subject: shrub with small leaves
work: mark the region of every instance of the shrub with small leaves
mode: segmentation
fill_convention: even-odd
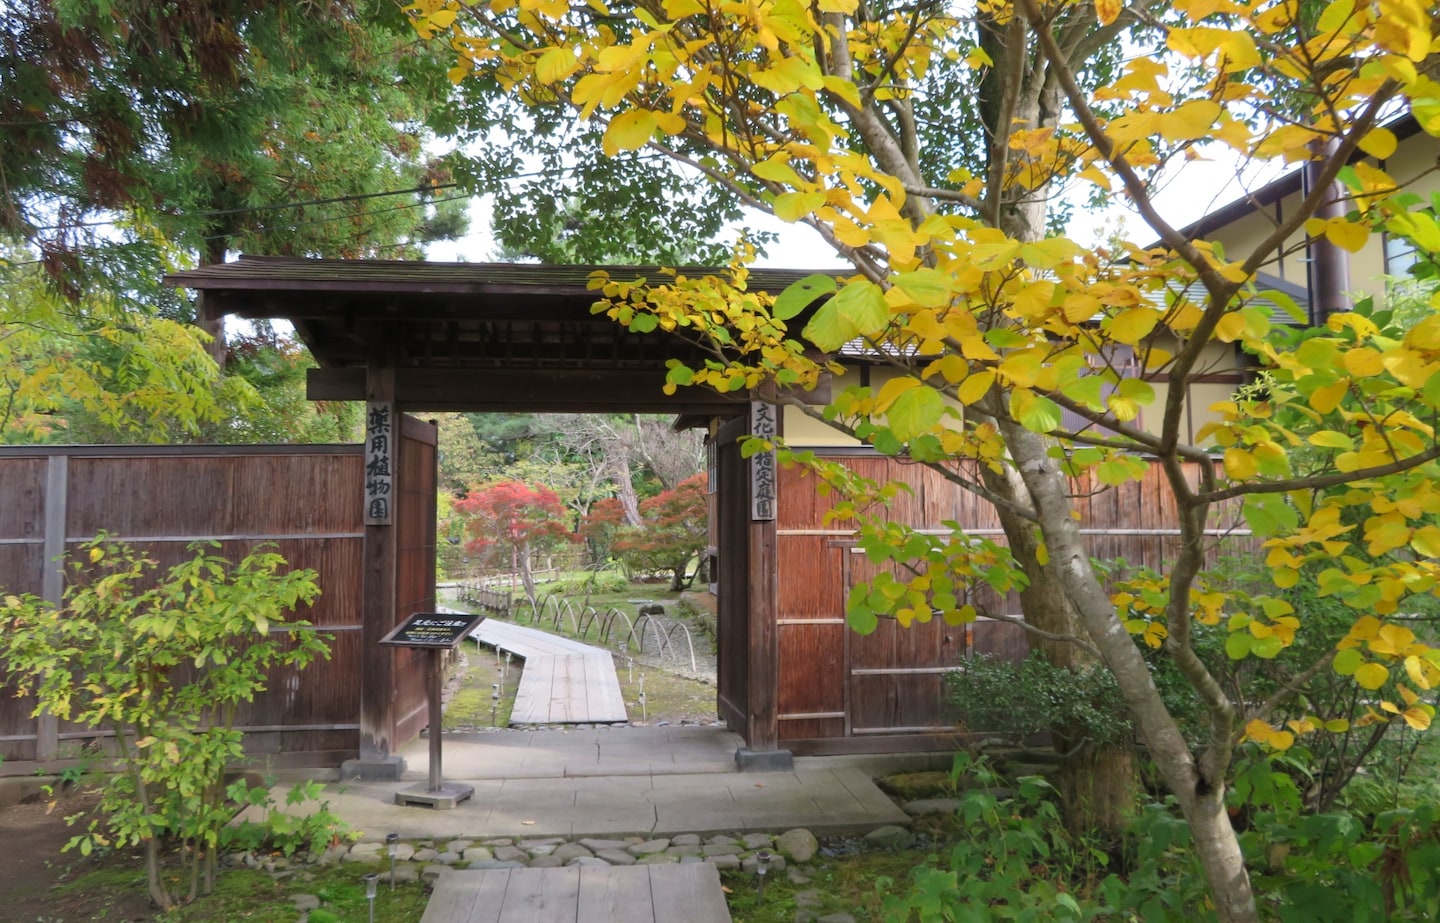
[[[319,595],[313,570],[288,570],[284,559],[272,552],[254,552],[235,565],[211,552],[204,543],[192,546],[192,556],[161,574],[157,562],[103,536],[82,546],[81,558],[70,562],[71,579],[59,610],[34,597],[5,596],[0,611],[0,661],[18,692],[37,696],[38,708],[60,718],[111,732],[121,767],[105,784],[100,805],[105,821],[97,820],[68,844],[85,854],[110,845],[144,847],[150,896],[164,910],[212,889],[216,854],[233,813],[224,779],[227,767],[244,760],[242,735],[234,726],[239,706],[254,699],[274,669],[300,669],[327,653],[328,638],[298,621],[286,622],[287,613]],[[162,878],[158,861],[165,843],[180,845],[190,867],[179,884]]]
[[[980,655],[964,661],[963,668],[946,676],[949,705],[960,722],[971,732],[999,735],[1017,742],[1059,726],[1081,733],[1096,745],[1127,743],[1134,733],[1113,676],[1102,666],[1076,671],[1054,666],[1037,655],[1018,662]]]

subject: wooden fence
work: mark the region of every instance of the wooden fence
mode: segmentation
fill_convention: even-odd
[[[798,752],[824,752],[814,741],[932,733],[948,728],[943,677],[976,653],[1017,659],[1028,654],[1028,642],[1020,626],[984,618],[970,625],[950,626],[939,619],[904,627],[885,619],[871,635],[861,636],[845,627],[845,596],[856,582],[873,578],[877,568],[857,549],[852,532],[824,521],[834,498],[817,490],[814,479],[796,467],[779,472],[778,554],[779,600],[777,623],[779,668],[778,711],[780,739]],[[1073,482],[1075,504],[1090,554],[1101,561],[1158,569],[1176,556],[1179,533],[1176,507],[1157,465],[1143,479],[1111,488],[1083,478]],[[886,517],[920,529],[946,532],[945,522],[956,522],[971,536],[1006,542],[994,508],[926,467],[869,454],[833,453],[839,462],[875,481],[904,480],[912,489],[887,503]],[[1216,507],[1208,524],[1209,554],[1238,553],[1255,548],[1235,500]],[[1018,596],[998,600],[992,593],[976,602],[1007,616],[1020,617]],[[740,643],[735,637],[721,637],[722,650],[730,654]],[[1189,464],[1192,477],[1198,479],[1198,469]]]
[[[73,447],[0,448],[0,590],[59,600],[65,587],[58,559],[101,531],[142,549],[165,569],[184,559],[191,542],[217,540],[222,555],[236,561],[261,543],[269,543],[295,567],[316,569],[323,595],[297,614],[333,635],[331,660],[316,662],[301,675],[284,671],[271,676],[268,693],[242,709],[237,723],[246,733],[246,749],[282,765],[334,765],[356,752],[358,736],[361,591],[363,458],[359,446],[247,446]],[[14,696],[0,674],[0,775],[25,774],[104,747],[106,732],[32,714],[34,702]]]

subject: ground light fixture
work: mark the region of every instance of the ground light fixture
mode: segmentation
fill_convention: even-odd
[[[393,893],[395,886],[396,868],[396,864],[399,842],[399,834],[395,832],[387,834],[385,842],[387,854],[389,858],[390,870],[390,889]]]
[[[376,873],[369,873],[364,876],[366,898],[368,902],[369,919],[369,923],[374,923],[375,917],[375,902],[377,894],[378,881],[379,875]]]
[[[766,880],[774,856],[769,850],[763,850],[756,854],[757,902],[763,900]]]

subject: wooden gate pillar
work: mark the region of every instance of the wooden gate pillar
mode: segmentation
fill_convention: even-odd
[[[403,758],[391,752],[395,733],[395,650],[378,643],[396,624],[395,606],[398,562],[398,546],[393,519],[399,488],[398,466],[401,426],[396,401],[396,353],[392,348],[369,362],[366,379],[365,488],[363,493],[365,530],[363,569],[361,664],[360,675],[359,758],[342,764],[341,777],[398,780],[406,767]]]
[[[741,770],[788,770],[794,767],[791,751],[779,749],[778,740],[778,570],[776,510],[777,486],[774,450],[753,454],[749,464],[748,587],[749,682],[746,746],[737,751],[736,761]],[[772,440],[779,436],[779,408],[771,403],[756,400],[752,404],[750,434]]]

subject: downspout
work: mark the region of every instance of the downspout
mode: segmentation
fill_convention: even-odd
[[[1350,285],[1348,254],[1322,235],[1311,240],[1307,248],[1307,286],[1309,293],[1309,318],[1312,326],[1323,328],[1332,314],[1349,311],[1351,306],[1348,296]],[[1302,170],[1302,198],[1311,192],[1324,162],[1335,146],[1332,140],[1315,152],[1320,159],[1307,161]],[[1315,217],[1321,219],[1346,216],[1347,210],[1344,189],[1336,182],[1331,188],[1331,197],[1315,211]]]

